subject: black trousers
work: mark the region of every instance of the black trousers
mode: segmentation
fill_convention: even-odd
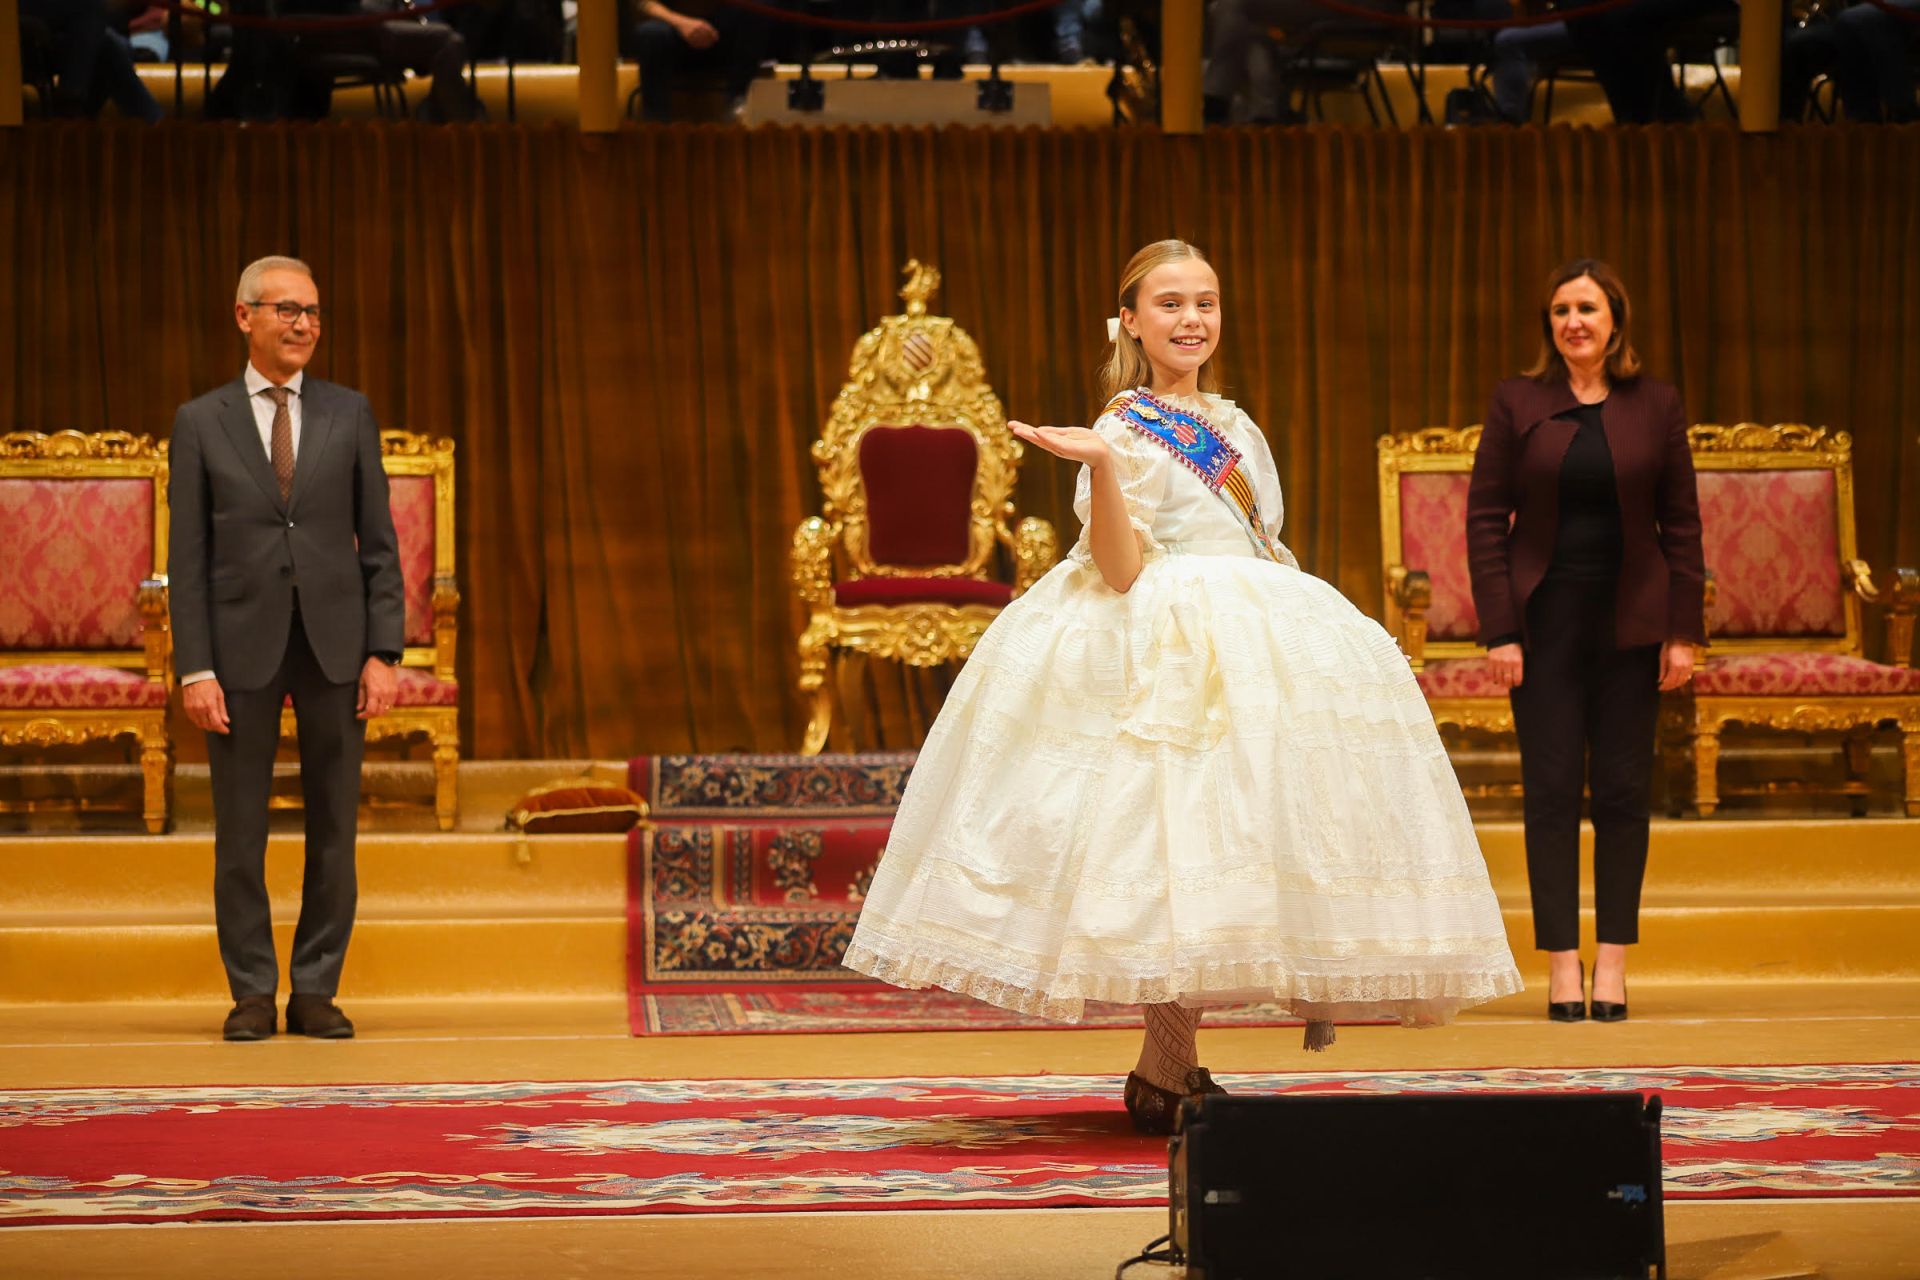
[[[1528,628],[1522,683],[1510,693],[1523,771],[1525,841],[1537,948],[1552,952],[1579,947],[1579,831],[1583,789],[1591,789],[1590,815],[1595,831],[1595,896],[1598,942],[1626,944],[1637,942],[1639,904],[1648,848],[1652,773],[1659,702],[1659,646],[1615,648],[1613,585],[1547,578],[1526,604]]]
[[[207,735],[215,812],[215,910],[220,951],[233,997],[275,994],[279,975],[264,868],[270,795],[282,705],[290,693],[296,710],[305,810],[305,857],[301,909],[293,941],[290,976],[294,994],[336,995],[357,904],[355,841],[365,726],[357,717],[358,683],[333,684],[320,669],[296,610],[280,668],[271,682],[257,690],[225,690],[231,733]]]

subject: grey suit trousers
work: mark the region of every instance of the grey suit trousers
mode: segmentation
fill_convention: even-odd
[[[264,688],[226,691],[231,733],[207,735],[217,821],[215,843],[215,901],[220,951],[233,997],[276,994],[278,967],[264,869],[272,775],[284,699],[291,694],[296,712],[305,805],[305,862],[300,913],[293,940],[290,975],[293,994],[336,995],[357,905],[355,838],[365,724],[357,718],[358,681],[342,684],[327,680],[306,639],[301,613],[295,609],[279,672]]]

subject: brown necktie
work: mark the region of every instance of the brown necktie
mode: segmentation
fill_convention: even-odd
[[[271,465],[277,479],[281,498],[284,503],[290,496],[293,480],[295,464],[290,410],[288,406],[290,391],[285,387],[270,387],[261,392],[273,401],[275,408],[271,429],[270,457]]]

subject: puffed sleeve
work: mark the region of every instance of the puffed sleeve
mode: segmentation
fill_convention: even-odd
[[[1117,415],[1106,414],[1097,419],[1092,428],[1108,445],[1130,521],[1140,542],[1143,559],[1151,560],[1164,553],[1153,533],[1154,518],[1164,498],[1173,462],[1169,454],[1125,426]],[[1091,506],[1091,469],[1081,466],[1077,480],[1073,508],[1081,524],[1080,535],[1068,555],[1085,568],[1094,565],[1088,535]]]
[[[1244,442],[1242,465],[1248,468],[1265,529],[1283,563],[1296,569],[1300,568],[1297,559],[1282,540],[1281,532],[1284,521],[1284,499],[1276,465],[1267,438],[1250,416],[1235,408],[1239,436]]]

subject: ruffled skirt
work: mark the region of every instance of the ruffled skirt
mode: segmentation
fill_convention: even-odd
[[[1089,564],[1066,560],[1001,613],[959,675],[920,753],[844,963],[901,987],[941,986],[1020,1012],[1075,1022],[1087,1000],[1118,1003],[1274,1001],[1311,1020],[1387,1018],[1419,1025],[1521,989],[1502,919],[1456,778],[1408,664],[1389,635],[1323,580],[1248,555],[1240,544],[1178,544],[1146,564],[1130,592],[1113,593]]]

